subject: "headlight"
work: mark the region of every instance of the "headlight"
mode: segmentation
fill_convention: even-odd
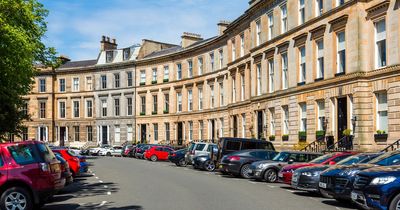
[[[378,177],[373,179],[370,184],[373,185],[383,185],[388,184],[396,180],[396,177],[390,176],[386,177]]]
[[[354,170],[345,170],[339,173],[340,176],[353,176],[361,170],[356,169],[352,169]]]
[[[200,161],[204,161],[208,158],[204,157],[196,157],[198,158],[194,158],[194,161],[196,159]]]
[[[315,171],[311,172],[302,172],[301,175],[310,177],[315,176],[319,176],[320,172],[318,171]]]
[[[257,165],[256,169],[257,168],[261,169],[264,168],[265,168],[270,164],[266,163],[261,164]]]

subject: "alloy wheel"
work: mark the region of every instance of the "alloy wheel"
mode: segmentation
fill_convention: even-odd
[[[211,161],[207,161],[205,164],[205,169],[208,171],[214,171],[215,169],[215,164]]]
[[[396,205],[396,210],[400,210],[400,200],[399,200]]]
[[[5,201],[5,205],[7,210],[25,210],[27,206],[27,201],[25,195],[21,194],[23,193],[16,192],[12,192],[6,197]]]
[[[271,169],[269,169],[269,170],[264,173],[266,173],[265,178],[267,182],[275,182],[277,178],[277,174],[275,170]]]
[[[243,166],[242,165],[241,174],[243,178],[250,178],[250,174],[249,176],[250,170],[250,166],[251,165],[247,164]]]

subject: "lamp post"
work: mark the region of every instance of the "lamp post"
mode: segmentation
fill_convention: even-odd
[[[352,116],[351,120],[353,131],[353,136],[350,136],[348,140],[348,146],[350,147],[346,148],[352,150],[353,148],[353,138],[355,133],[357,118],[357,116],[353,115],[353,118]]]
[[[328,118],[326,117],[324,117],[322,121],[323,125],[323,129],[324,133],[323,138],[324,142],[326,139],[325,140],[326,134],[328,123]]]

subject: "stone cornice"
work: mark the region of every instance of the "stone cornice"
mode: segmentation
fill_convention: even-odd
[[[347,24],[348,16],[349,15],[345,15],[341,16],[335,19],[328,22],[331,26],[331,30],[333,31],[337,31],[342,29],[345,28],[346,24]]]
[[[294,46],[298,47],[299,46],[304,45],[307,39],[308,35],[308,33],[306,32],[303,33],[293,38],[294,42]]]
[[[326,25],[324,24],[322,25],[321,25],[311,30],[310,31],[311,35],[311,39],[315,39],[314,40],[319,38],[323,36],[325,32],[326,28]]]
[[[367,15],[367,19],[373,19],[386,13],[389,7],[390,1],[388,0],[386,0],[382,2],[367,9],[366,8]]]
[[[276,49],[277,48],[273,47],[271,48],[270,48],[264,51],[265,57],[267,59],[269,59],[274,56]]]

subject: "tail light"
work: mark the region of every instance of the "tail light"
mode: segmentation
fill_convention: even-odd
[[[174,153],[173,152],[171,156],[175,157],[177,155]]]
[[[41,168],[42,172],[50,172],[50,168],[49,164],[45,163],[40,163]]]
[[[81,162],[86,162],[86,159],[85,158],[81,158],[80,161]]]
[[[229,156],[227,159],[230,161],[239,161],[240,159],[240,157],[238,156]]]

